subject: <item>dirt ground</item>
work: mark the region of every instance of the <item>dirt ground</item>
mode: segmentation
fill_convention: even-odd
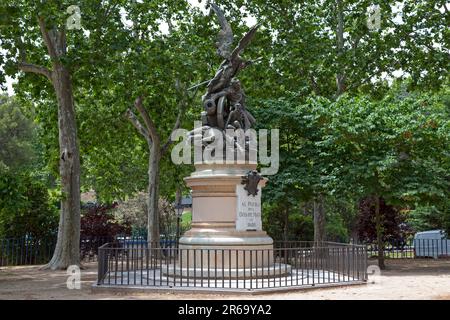
[[[387,260],[387,269],[381,272],[381,276],[369,277],[369,284],[341,287],[300,290],[283,293],[269,293],[254,295],[170,293],[120,294],[92,293],[91,286],[96,278],[96,263],[87,264],[81,275],[81,290],[69,290],[66,286],[67,275],[65,271],[45,271],[39,270],[39,266],[0,267],[0,299],[87,299],[91,300],[120,299],[237,299],[284,299],[299,299],[303,300],[318,299],[330,300],[339,299],[392,299],[396,300],[403,299],[433,299],[450,300],[450,260],[434,260],[430,259],[418,260]],[[374,264],[375,260],[368,263]]]

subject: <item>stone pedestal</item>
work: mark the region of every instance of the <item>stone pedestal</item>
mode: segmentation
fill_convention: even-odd
[[[186,183],[192,190],[192,228],[186,232],[179,242],[180,253],[179,264],[180,268],[215,268],[239,270],[251,267],[263,268],[273,266],[273,241],[261,227],[261,223],[255,223],[260,217],[252,217],[253,222],[249,223],[250,228],[246,228],[245,221],[240,220],[237,229],[237,219],[245,218],[246,212],[238,217],[238,188],[243,188],[242,177],[250,170],[256,170],[256,164],[252,163],[244,164],[197,164],[195,172],[185,179]],[[261,206],[260,197],[247,196],[250,198],[242,200],[242,190],[240,190],[241,200],[249,201],[251,205]],[[259,195],[267,180],[264,179],[259,182]]]

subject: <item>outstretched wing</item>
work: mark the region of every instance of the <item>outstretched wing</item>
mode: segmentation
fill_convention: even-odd
[[[239,42],[238,46],[234,49],[231,55],[230,60],[232,60],[238,56],[248,45],[254,37],[255,34],[260,25],[258,24],[257,24],[251,28],[241,39]]]
[[[221,29],[218,35],[217,50],[218,54],[225,59],[229,59],[231,54],[231,47],[233,40],[233,35],[231,27],[227,21],[223,13],[219,7],[215,3],[210,3],[212,9],[216,14],[218,18],[219,26],[220,24]]]

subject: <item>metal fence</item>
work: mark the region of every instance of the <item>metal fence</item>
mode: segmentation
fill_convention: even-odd
[[[384,248],[383,250],[385,258],[400,259],[427,258],[450,258],[450,240],[446,239],[411,239],[407,241],[390,241],[384,244]],[[368,256],[370,258],[374,258],[378,256],[378,247],[376,243],[371,243],[367,244],[366,243]]]
[[[0,239],[0,266],[27,265],[43,264],[49,262],[52,257],[54,249],[56,245],[56,237],[37,239],[26,237]],[[134,236],[119,235],[115,236],[82,237],[80,240],[80,257],[83,262],[92,262],[97,261],[98,253],[98,248],[107,243],[114,243],[118,246],[124,248],[138,248],[146,245],[146,238],[143,236]],[[164,238],[160,240],[160,247],[164,248],[176,245],[176,238]]]
[[[227,290],[243,289],[248,290],[325,285],[364,282],[367,278],[367,254],[365,246],[359,245],[324,243],[319,246],[307,246],[297,247],[290,244],[283,245],[279,243],[272,249],[180,249],[176,247],[166,248],[129,248],[117,247],[112,243],[108,243],[99,248],[98,269],[98,286],[132,286],[174,288],[201,288]]]
[[[26,237],[21,237],[17,238],[12,238],[0,239],[0,266],[17,265],[30,265],[47,263],[51,259],[56,243],[56,237],[37,239]],[[436,239],[412,239],[407,241],[391,241],[386,243],[383,251],[385,258],[396,259],[431,258],[450,258],[450,240],[444,239],[440,240]],[[127,249],[140,248],[147,248],[146,236],[138,236],[118,235],[114,237],[104,237],[100,236],[92,237],[82,237],[80,241],[80,254],[82,261],[87,262],[97,261],[98,257],[98,248],[107,243],[115,243],[116,247]],[[312,241],[274,241],[274,249],[308,248],[314,245]],[[176,237],[161,238],[159,246],[164,250],[168,248],[175,248],[177,241]],[[378,254],[378,249],[376,244],[371,243],[364,244],[367,248],[367,253],[369,258],[375,258]],[[327,242],[328,245],[342,246],[338,243]],[[282,256],[289,253],[283,251],[279,251]]]
[[[0,266],[17,265],[25,265],[42,264],[49,261],[53,253],[55,246],[55,239],[51,238],[37,239],[33,239],[25,237],[17,238],[0,239]]]

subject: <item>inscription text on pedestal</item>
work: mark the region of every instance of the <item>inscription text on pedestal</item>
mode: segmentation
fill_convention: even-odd
[[[259,191],[256,196],[248,195],[247,189],[246,191],[243,185],[237,185],[236,187],[237,201],[236,230],[241,231],[262,231],[261,210],[261,187],[257,186]]]

